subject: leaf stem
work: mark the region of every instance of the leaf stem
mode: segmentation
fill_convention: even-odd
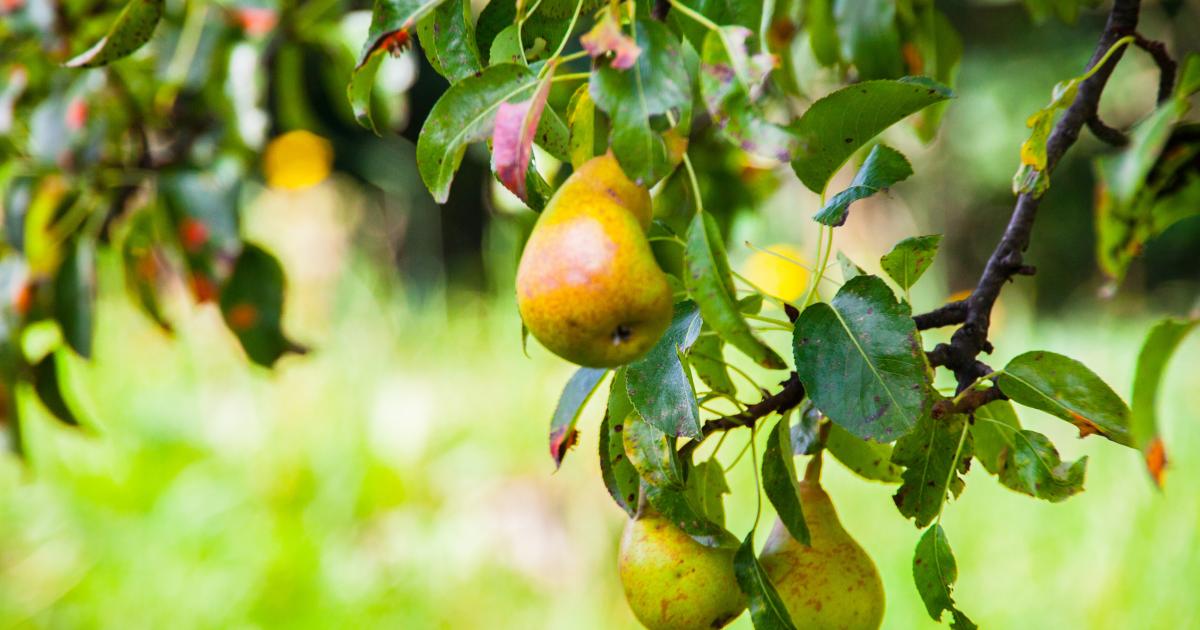
[[[944,486],[943,495],[937,516],[936,523],[940,526],[942,516],[947,499],[947,495],[951,494],[950,485],[958,468],[958,464],[965,441],[965,437],[969,427],[969,423],[964,421],[962,431],[958,443],[955,454],[951,462],[951,467]]]
[[[1105,65],[1110,58],[1118,49],[1135,41],[1136,37],[1132,35],[1128,35],[1116,41],[1096,63],[1083,75],[1077,78],[1078,82],[1085,81],[1094,75],[1099,69]]]
[[[558,59],[570,38],[570,36],[574,29],[583,6],[583,0],[577,0],[574,12],[563,37],[551,58],[552,59]],[[560,60],[565,62],[587,54],[587,51],[580,51]],[[545,68],[541,71],[544,72]]]
[[[759,469],[756,446],[757,423],[750,426],[750,440],[748,445],[750,449],[753,466],[753,470],[756,493],[756,510],[754,522],[751,531],[757,530],[762,511],[762,496],[761,483],[759,477]]]

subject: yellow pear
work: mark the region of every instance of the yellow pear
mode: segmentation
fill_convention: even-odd
[[[885,596],[881,579],[873,561],[842,526],[829,496],[820,485],[810,466],[810,473],[799,484],[799,494],[811,537],[811,548],[794,539],[778,519],[760,557],[760,561],[788,610],[797,628],[809,630],[874,630],[881,626],[885,605]]]
[[[649,630],[683,630],[720,628],[739,615],[747,605],[735,577],[733,562],[734,549],[708,547],[700,544],[667,519],[648,509],[644,509],[643,514],[629,521],[625,528],[620,547],[619,572],[629,606],[639,621]]]
[[[536,223],[524,249],[516,276],[518,309],[529,332],[550,351],[577,364],[594,367],[611,367],[625,364],[645,354],[658,340],[672,319],[672,292],[664,272],[658,267],[645,234],[652,218],[649,192],[628,179],[611,153],[587,161],[559,187]]]

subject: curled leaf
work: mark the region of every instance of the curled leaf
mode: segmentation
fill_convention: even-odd
[[[527,197],[527,173],[531,162],[533,145],[539,123],[548,97],[554,70],[552,65],[531,98],[517,103],[502,103],[497,109],[493,133],[493,169],[503,185],[524,201]]]
[[[119,14],[106,35],[86,51],[67,61],[63,65],[70,68],[90,68],[106,65],[131,54],[150,40],[162,15],[164,6],[163,0],[130,0]]]
[[[554,412],[549,437],[551,455],[555,462],[556,468],[560,466],[567,451],[577,441],[576,423],[584,406],[607,373],[605,369],[582,367],[574,373],[565,386]]]

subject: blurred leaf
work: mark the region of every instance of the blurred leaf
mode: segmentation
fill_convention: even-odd
[[[627,457],[642,478],[650,485],[681,490],[685,487],[681,465],[675,453],[675,438],[666,434],[646,421],[635,411],[625,418],[622,436]]]
[[[164,240],[155,221],[156,213],[149,210],[134,213],[121,245],[125,286],[139,308],[164,331],[170,332],[172,328],[162,311],[159,301],[159,290],[166,266],[156,248]]]
[[[683,437],[698,437],[701,431],[698,405],[690,374],[680,356],[687,352],[698,337],[702,323],[699,310],[693,302],[681,302],[675,305],[673,321],[655,346],[642,358],[628,365],[626,371],[627,390],[631,403],[645,421],[667,435]]]
[[[692,465],[687,477],[686,490],[692,502],[701,514],[714,523],[723,527],[725,522],[725,515],[722,496],[730,492],[721,463],[714,457],[699,464]]]
[[[883,270],[905,291],[915,284],[932,263],[942,238],[940,234],[921,236],[909,237],[896,244],[890,252],[882,257],[880,262]]]
[[[63,335],[64,340],[76,353],[85,358],[90,358],[92,346],[94,311],[96,295],[96,263],[95,246],[91,239],[81,235],[69,248],[54,282],[54,313]]]
[[[891,462],[893,449],[891,445],[878,443],[860,439],[836,424],[831,424],[825,445],[826,450],[853,472],[866,479],[890,483],[901,481],[901,469]]]
[[[810,44],[815,59],[823,66],[827,67],[832,66],[840,61],[840,44],[838,40],[838,32],[834,14],[834,0],[813,0],[806,4],[807,29],[810,36]]]
[[[77,195],[69,189],[65,179],[58,175],[49,175],[41,179],[38,183],[23,220],[24,232],[21,251],[24,255],[31,274],[37,276],[48,276],[57,271],[63,256],[61,237],[57,232],[56,222],[77,201]]]
[[[496,41],[502,32],[509,31],[504,36],[510,38],[510,42],[503,45],[508,47],[509,53],[524,57],[524,51],[518,52],[515,25],[517,21],[517,0],[490,0],[483,8],[475,24],[475,36],[476,46],[479,51],[495,52],[498,45]],[[565,15],[548,9],[552,9],[552,0],[543,0],[533,14],[527,16],[521,30],[521,37],[525,43],[526,49],[532,53],[531,45],[539,39],[545,42],[541,49],[547,55],[555,49],[567,34],[566,30],[575,6],[574,2],[570,2],[570,11]],[[596,0],[585,0],[581,20],[588,15],[587,6]],[[526,11],[534,6],[532,2],[524,0],[523,5]],[[530,53],[528,61],[533,62],[536,57]]]
[[[541,81],[530,99],[514,103],[500,103],[496,113],[492,138],[492,168],[503,185],[523,201],[527,199],[526,188],[526,177],[531,163],[533,144],[550,89],[554,70],[552,66]]]
[[[810,535],[800,500],[788,419],[786,416],[780,418],[770,433],[763,453],[762,470],[762,482],[765,493],[776,510],[781,521],[792,537],[806,545],[810,544]]]
[[[837,252],[837,258],[843,277],[843,282],[847,282],[857,276],[866,275],[865,271],[846,256],[840,251]]]
[[[1001,452],[999,478],[1005,486],[1022,493],[1053,502],[1058,502],[1082,491],[1087,462],[1086,456],[1074,462],[1063,462],[1054,446],[1045,435],[1029,430],[1013,431],[1012,446]]]
[[[701,381],[711,390],[732,396],[736,394],[736,387],[732,381],[724,360],[724,342],[715,334],[699,336],[688,354],[688,361],[695,369]]]
[[[482,70],[483,64],[480,52],[476,45],[474,21],[469,0],[452,0],[441,4],[429,15],[417,24],[417,33],[422,48],[433,69],[453,84]]]
[[[924,7],[919,7],[917,42],[924,67],[918,74],[923,74],[952,89],[956,88],[958,72],[963,54],[963,42],[961,37],[945,14],[935,8],[932,2]],[[929,142],[935,137],[947,107],[947,102],[933,104],[922,112],[915,126],[919,136],[925,142]]]
[[[605,417],[600,428],[599,441],[599,450],[601,474],[607,490],[617,504],[632,517],[637,511],[640,477],[637,471],[627,458],[624,448],[623,434],[626,420],[634,412],[625,392],[625,369],[621,368],[616,370],[610,388]]]
[[[651,127],[651,117],[677,113],[690,106],[692,88],[679,43],[664,25],[655,21],[639,19],[636,23],[636,41],[641,52],[632,68],[622,70],[612,67],[610,58],[595,61],[590,82],[591,98],[612,120],[612,149],[626,174],[639,185],[650,186],[668,174],[671,168],[668,147],[662,136]]]
[[[384,53],[397,54],[409,44],[414,26],[447,0],[375,0],[368,36],[358,58],[346,91],[358,123],[370,130],[376,131],[371,115],[370,101],[376,75]]]
[[[591,30],[580,38],[580,44],[593,60],[609,57],[609,66],[616,70],[627,70],[633,67],[642,51],[634,40],[621,29],[619,10],[615,4],[610,4]]]
[[[234,266],[231,276],[220,292],[220,305],[226,324],[235,335],[251,360],[260,365],[271,367],[285,353],[303,354],[308,350],[286,338],[281,328],[285,286],[284,274],[281,266],[274,256],[254,244],[246,243]]]
[[[774,351],[755,336],[738,311],[731,293],[731,281],[727,283],[725,278],[729,267],[723,243],[716,223],[708,213],[697,213],[688,230],[685,258],[686,268],[685,281],[689,293],[696,301],[705,322],[726,341],[736,347],[760,365],[770,369],[785,369],[787,364]]]
[[[78,426],[79,420],[65,400],[59,375],[59,354],[52,351],[32,367],[32,379],[35,392],[47,410],[58,420],[67,425]]]
[[[856,66],[860,80],[900,78],[904,71],[901,61],[899,34],[895,25],[896,3],[891,0],[837,0],[835,6],[837,29],[843,56]]]
[[[975,458],[992,474],[999,474],[1001,466],[1001,458],[1005,450],[1012,450],[1014,446],[1014,434],[1021,429],[1020,421],[1009,400],[997,400],[980,407],[974,412],[975,422],[970,426],[974,447]]]
[[[682,4],[707,18],[715,24],[739,26],[755,32],[760,28],[763,6],[761,2],[739,2],[727,0],[681,0]],[[684,35],[693,48],[700,50],[709,31],[704,25],[678,11],[671,11],[668,15],[668,22]]]
[[[581,411],[607,373],[606,369],[581,367],[575,372],[566,384],[555,409],[551,424],[549,437],[550,453],[558,469],[567,452],[577,442],[577,432],[575,427]]]
[[[973,450],[965,416],[953,415],[936,419],[924,414],[913,430],[896,442],[892,458],[893,463],[904,466],[903,481],[893,498],[901,514],[914,520],[917,528],[923,528],[937,517],[949,492],[957,496],[964,488],[964,481],[960,476],[967,472]]]
[[[791,439],[794,455],[816,455],[823,447],[820,437],[820,424],[822,417],[820,413],[812,404],[811,399],[806,399],[799,408],[797,422],[791,429]]]
[[[451,86],[439,99],[432,109],[420,133],[417,148],[418,167],[422,178],[437,203],[444,203],[448,198],[450,185],[468,144],[485,140],[490,135],[497,110],[504,103],[523,97],[532,91],[537,82],[536,75],[527,67],[511,64],[486,67],[481,74],[469,77]],[[539,121],[537,138],[545,141],[544,147],[557,149],[565,155],[567,132],[560,119],[549,111]]]
[[[1143,452],[1149,471],[1158,486],[1162,486],[1164,468],[1166,464],[1165,451],[1159,428],[1157,409],[1158,393],[1166,367],[1182,340],[1200,323],[1200,319],[1181,320],[1168,318],[1160,321],[1152,328],[1143,343],[1137,362],[1132,394],[1130,427],[1134,445]]]
[[[912,167],[903,154],[883,144],[877,144],[870,152],[847,189],[840,192],[827,202],[814,216],[814,220],[825,225],[834,227],[843,225],[848,217],[848,209],[851,203],[869,197],[903,180],[912,175]]]
[[[953,617],[951,627],[957,630],[974,630],[977,626],[960,611],[956,608],[951,592],[957,579],[957,570],[955,558],[940,524],[935,524],[923,534],[916,547],[913,563],[913,579],[929,614],[936,621],[940,621],[944,611],[950,611]]]
[[[710,31],[705,39],[702,51],[700,74],[700,91],[712,119],[722,134],[744,151],[785,162],[790,161],[799,149],[799,141],[790,131],[769,121],[754,104],[773,65],[773,59],[769,54],[749,55],[745,42],[753,33],[748,29],[736,26],[726,26],[717,31]]]
[[[812,191],[821,195],[829,180],[854,153],[882,131],[911,114],[935,103],[943,101],[954,96],[948,88],[924,78],[907,77],[897,80],[866,81],[840,89],[815,102],[792,127],[801,140],[802,154],[791,162],[793,169],[804,184]]]
[[[163,14],[164,6],[163,0],[130,0],[118,15],[105,36],[89,49],[64,63],[64,66],[72,68],[88,68],[106,65],[131,54],[151,39],[158,22]]]
[[[693,501],[690,494],[681,488],[661,486],[644,485],[647,500],[652,507],[666,518],[679,527],[699,543],[709,547],[731,547],[736,545],[736,539],[723,527],[711,521]]]
[[[756,630],[797,630],[787,610],[755,554],[753,536],[755,531],[751,530],[737,550],[734,557],[734,569],[739,588],[746,594],[751,619]]]
[[[816,303],[805,309],[796,322],[793,343],[797,371],[809,396],[822,413],[860,438],[889,442],[908,433],[930,410],[932,403],[927,361],[907,304],[897,300],[884,282],[876,276],[858,276],[844,284],[830,303]]]
[[[1129,431],[1130,410],[1117,394],[1094,373],[1081,363],[1059,354],[1042,351],[1033,351],[1017,356],[1008,363],[996,381],[1004,394],[1017,403],[1047,412],[1074,424],[1080,430],[1080,438],[1096,433],[1116,443],[1132,447],[1134,443]]]

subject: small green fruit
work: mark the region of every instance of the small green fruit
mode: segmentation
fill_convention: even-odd
[[[807,479],[799,483],[799,494],[811,537],[811,547],[804,545],[793,538],[778,519],[760,557],[761,562],[798,628],[809,630],[874,630],[881,626],[885,605],[885,596],[881,579],[873,561],[842,526],[829,496],[817,481]]]
[[[649,630],[695,630],[720,628],[739,615],[746,607],[745,599],[737,584],[733,566],[734,550],[702,546],[667,519],[655,513],[648,513],[628,521],[622,538],[619,559],[619,572],[629,606],[639,621]]]
[[[523,251],[516,278],[518,308],[529,332],[550,351],[574,363],[594,367],[614,367],[638,359],[654,346],[669,324],[673,313],[671,287],[654,257],[645,234],[652,218],[649,192],[628,179],[611,153],[588,160],[563,183],[537,221]]]

